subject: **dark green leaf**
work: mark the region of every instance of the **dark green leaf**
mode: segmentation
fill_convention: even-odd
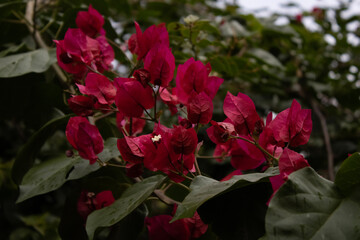
[[[271,66],[277,67],[283,69],[284,67],[279,60],[270,53],[262,49],[258,48],[252,48],[247,51],[247,55],[248,54],[254,57],[260,61],[265,63]]]
[[[20,76],[28,73],[33,72],[40,73],[46,71],[52,64],[56,62],[56,53],[55,49],[46,50],[44,49],[41,49],[30,52],[12,55],[0,58],[0,78],[4,78]]]
[[[15,45],[11,46],[4,50],[0,52],[0,57],[4,57],[10,53],[16,52],[20,50],[21,48],[25,46],[25,43],[21,43],[20,45]]]
[[[360,186],[360,153],[357,152],[348,157],[342,164],[339,170],[336,175],[335,182],[336,185],[344,195],[348,195],[356,188]]]
[[[352,195],[344,198],[340,193],[334,183],[327,180],[318,175],[312,168],[307,167],[292,173],[289,178],[278,191],[270,202],[268,211],[266,217],[266,239],[359,239],[360,233],[360,190],[358,187]]]
[[[37,153],[43,145],[47,139],[53,135],[55,131],[64,127],[68,121],[68,119],[73,115],[67,115],[62,117],[54,119],[45,124],[45,125],[34,134],[31,137],[27,143],[22,147],[17,155],[12,171],[12,177],[15,183],[19,184],[21,181],[24,175],[29,169],[33,164]]]
[[[186,197],[183,202],[179,205],[172,221],[172,222],[179,219],[191,217],[193,216],[197,208],[198,208],[207,201],[214,197],[232,190],[244,187],[251,184],[261,181],[267,181],[268,177],[274,176],[279,174],[277,168],[270,168],[267,172],[263,173],[257,173],[235,176],[229,180],[224,182],[220,182],[208,177],[202,176],[197,176],[193,181],[190,186],[191,192]]]
[[[102,209],[92,212],[88,217],[86,224],[86,230],[90,239],[93,239],[95,232],[98,227],[105,227],[113,225],[121,220],[129,214],[136,208],[161,184],[165,177],[161,175],[157,175],[147,178],[141,182],[135,184],[131,187],[126,190],[120,199],[117,200],[111,205]]]
[[[21,202],[29,198],[52,191],[62,186],[66,181],[81,178],[92,172],[96,171],[101,167],[97,164],[90,165],[88,160],[85,160],[79,157],[72,159],[62,155],[61,157],[43,162],[33,167],[26,173],[20,186],[20,194],[17,203]],[[116,143],[116,139],[112,138],[105,143],[104,150],[99,156],[100,159],[105,162],[110,160],[110,159],[119,155]]]

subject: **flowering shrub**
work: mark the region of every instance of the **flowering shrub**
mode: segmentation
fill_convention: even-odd
[[[264,239],[291,238],[302,235],[305,240],[313,236],[331,236],[333,223],[327,217],[317,215],[322,210],[316,197],[331,199],[323,202],[326,214],[336,212],[336,206],[345,208],[346,200],[359,210],[357,190],[348,190],[344,185],[344,172],[348,171],[346,165],[340,170],[334,183],[324,180],[311,169],[305,157],[296,151],[296,147],[306,144],[309,140],[312,129],[311,109],[305,109],[294,99],[290,107],[274,116],[271,111],[265,119],[257,113],[254,102],[244,93],[227,93],[222,106],[226,118],[219,122],[213,119],[213,100],[224,81],[213,72],[210,63],[205,64],[194,56],[178,66],[169,44],[169,35],[164,23],[151,26],[142,32],[140,24],[135,22],[136,32],[129,38],[127,48],[137,59],[127,77],[121,76],[111,65],[115,55],[103,28],[104,20],[100,13],[90,5],[88,11],[79,12],[76,19],[77,28],[68,29],[63,40],[55,40],[58,65],[73,78],[73,90],[67,102],[74,115],[68,120],[65,134],[70,144],[82,159],[66,159],[62,180],[81,178],[101,168],[119,168],[127,184],[119,194],[113,194],[111,190],[92,192],[82,189],[77,202],[77,212],[86,223],[85,227],[88,237],[92,240],[99,232],[98,227],[109,227],[113,229],[124,219],[140,211],[141,206],[147,201],[159,200],[169,206],[166,210],[153,208],[146,212],[143,223],[148,239],[205,239],[215,235],[222,239],[258,239],[264,235]],[[199,166],[199,159],[215,159],[220,162],[230,160],[234,171],[220,181],[211,178]],[[103,139],[96,123],[103,118],[115,118],[120,137]],[[216,145],[213,156],[201,155],[203,145],[198,134],[201,128],[206,129],[207,137]],[[20,186],[21,193],[19,202],[43,192]],[[355,154],[347,160],[346,164],[358,164],[359,154]],[[168,116],[175,116],[176,121],[169,124],[164,123]],[[233,211],[227,206],[227,202],[240,204]],[[185,23],[191,28],[196,20]],[[357,189],[359,181],[350,183]],[[295,211],[309,215],[300,217]],[[351,236],[360,236],[354,229]],[[54,190],[57,186],[50,186],[46,190]],[[293,226],[298,221],[305,225]],[[172,196],[171,191],[181,194]],[[110,42],[115,47],[119,47],[116,43]],[[349,216],[352,220],[358,216]],[[327,229],[318,231],[323,226]]]

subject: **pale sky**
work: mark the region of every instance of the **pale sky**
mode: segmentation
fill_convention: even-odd
[[[339,5],[339,0],[292,0],[294,1],[286,0],[237,0],[237,1],[245,12],[255,12],[259,16],[267,16],[274,12],[282,13],[295,14],[299,13],[303,10],[307,11],[311,11],[313,7],[335,7]],[[356,14],[360,16],[360,0],[353,0],[351,6],[351,7],[345,17]],[[282,5],[286,4],[291,2],[299,5],[300,9],[296,7],[288,8],[282,7]]]

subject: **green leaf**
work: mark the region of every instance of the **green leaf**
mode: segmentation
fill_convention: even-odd
[[[43,49],[32,51],[30,52],[12,55],[0,58],[0,78],[6,78],[20,76],[32,72],[40,73],[46,71],[52,64],[56,62],[56,50],[54,49],[47,50]]]
[[[26,173],[20,186],[20,194],[17,203],[21,202],[32,197],[52,191],[62,186],[66,181],[81,178],[92,172],[96,171],[101,167],[97,164],[90,165],[88,160],[85,160],[79,157],[72,159],[62,155],[61,157],[43,162],[33,167]],[[116,139],[112,138],[106,142],[102,153],[98,155],[101,160],[105,162],[110,160],[110,159],[119,155],[116,143]]]
[[[156,175],[151,177],[147,178],[141,182],[135,184],[126,190],[120,199],[117,199],[113,204],[109,206],[93,212],[88,216],[86,224],[86,229],[89,239],[93,239],[95,232],[98,227],[107,227],[113,225],[121,220],[129,214],[134,210],[162,183],[166,176]]]
[[[24,42],[19,45],[13,45],[4,50],[0,52],[0,57],[4,57],[10,53],[16,52],[18,51],[25,46],[25,43]]]
[[[47,123],[34,134],[31,137],[28,141],[20,150],[16,157],[14,165],[12,169],[12,177],[15,183],[19,184],[21,181],[24,175],[32,166],[34,162],[36,155],[47,139],[51,137],[55,132],[55,131],[64,127],[68,121],[72,114],[64,116],[52,120]]]
[[[198,208],[207,201],[214,197],[227,192],[233,190],[244,187],[251,184],[261,181],[267,181],[268,177],[274,176],[279,174],[278,169],[276,168],[270,168],[267,172],[263,173],[255,173],[235,176],[229,180],[224,182],[220,182],[208,177],[203,176],[199,176],[195,177],[190,186],[191,191],[185,198],[183,202],[179,205],[175,214],[171,222],[173,222],[179,219],[191,217],[193,216],[197,208]]]
[[[270,53],[262,49],[258,48],[251,48],[253,49],[249,49],[246,53],[254,57],[260,61],[265,63],[271,66],[277,67],[283,69],[284,69],[284,67],[280,61],[274,56]]]
[[[360,190],[358,187],[352,195],[344,198],[340,193],[334,183],[327,180],[318,175],[312,168],[307,167],[299,170],[291,174],[288,179],[278,191],[273,198],[270,203],[266,218],[266,239],[359,239],[360,233]]]
[[[349,195],[355,188],[360,186],[360,153],[358,152],[357,152],[348,157],[342,164],[339,170],[336,175],[335,182],[336,185],[344,195]]]

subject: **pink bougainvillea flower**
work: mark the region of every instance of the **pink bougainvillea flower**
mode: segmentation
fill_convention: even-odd
[[[305,144],[308,142],[312,129],[311,110],[307,109],[302,109],[299,103],[295,100],[293,100],[291,107],[279,113],[274,120],[270,123],[269,128],[271,128],[273,132],[274,139],[281,145],[281,143],[290,142],[290,146],[297,146]]]
[[[208,95],[206,93],[202,92],[198,94],[197,95],[194,91],[192,95],[192,96],[189,100],[187,107],[188,114],[188,118],[191,123],[196,124],[200,123],[201,124],[205,124],[209,123],[212,117],[213,110],[213,106],[212,101]]]
[[[113,84],[108,78],[103,75],[91,72],[87,74],[85,81],[85,86],[78,84],[77,85],[81,93],[87,95],[96,97],[96,98],[100,104],[108,105],[112,104],[115,100],[116,90]]]
[[[144,63],[144,67],[150,74],[150,81],[152,84],[164,87],[168,86],[173,77],[175,68],[175,59],[168,46],[161,44],[157,44],[151,48],[145,58]]]
[[[92,7],[90,3],[88,10],[89,11],[79,11],[76,18],[76,24],[84,33],[90,37],[94,38],[96,36],[100,33],[103,27],[104,23],[104,19],[100,13]]]
[[[181,219],[176,221],[172,223],[169,223],[177,209],[177,205],[174,205],[172,215],[160,215],[152,217],[148,217],[145,219],[145,223],[147,226],[149,239],[152,240],[184,240],[189,240],[196,239],[202,236],[208,229],[208,225],[204,224],[197,212],[195,212],[193,217]]]
[[[68,103],[70,108],[76,115],[81,116],[89,116],[93,114],[94,103],[92,99],[89,97],[80,95],[78,96],[74,96],[68,99]]]
[[[225,115],[234,123],[235,128],[236,132],[240,135],[252,135],[255,129],[255,126],[261,124],[262,121],[256,111],[255,106],[253,102],[247,95],[240,93],[236,96],[235,96],[228,92],[225,98],[223,107]]]
[[[96,65],[97,69],[99,72],[103,72],[105,70],[111,69],[112,67],[111,63],[114,60],[115,54],[113,49],[107,41],[105,36],[100,36],[95,39],[98,41],[100,50],[100,60],[99,58],[97,62],[96,60]]]
[[[280,173],[284,175],[284,179],[287,179],[288,175],[295,171],[305,167],[308,167],[309,165],[306,159],[300,154],[287,148],[285,148],[279,160],[279,167]]]
[[[149,240],[191,240],[191,233],[186,223],[181,219],[170,224],[172,217],[171,215],[159,215],[152,217],[145,217],[145,223],[147,227]]]
[[[96,61],[101,61],[101,50],[98,41],[87,36],[79,29],[73,29],[69,28],[65,35],[64,40],[54,40],[57,46],[57,57],[59,66],[67,72],[73,74],[82,74],[86,69],[86,65],[87,65],[97,70],[96,65]]]
[[[154,106],[155,102],[152,89],[150,86],[143,87],[143,86],[140,82],[133,78],[115,78],[114,82],[117,89],[115,103],[121,113],[128,117],[140,117],[143,115],[144,109],[150,109]]]
[[[164,23],[158,24],[160,25],[153,25],[148,28],[142,33],[141,29],[138,23],[136,22],[135,21],[136,33],[137,34],[133,34],[128,41],[129,49],[132,53],[137,54],[137,59],[140,60],[144,58],[147,55],[151,48],[158,44],[161,44],[166,46],[169,47],[169,40],[168,33],[167,31]]]
[[[290,110],[289,115],[289,120],[290,142],[290,146],[296,147],[297,146],[306,144],[309,140],[312,129],[311,109],[301,109],[301,107],[299,103],[295,100],[293,100]]]
[[[89,160],[91,164],[95,163],[98,157],[96,155],[103,151],[104,143],[103,145],[103,140],[96,126],[90,124],[88,120],[84,117],[78,117],[72,117],[69,121],[66,128],[66,136],[69,142],[75,149],[79,151],[79,155],[83,158]]]
[[[210,77],[208,76],[211,70],[210,64],[205,65],[200,61],[196,61],[192,58],[189,58],[184,64],[180,64],[178,68],[176,79],[176,86],[174,89],[174,91],[178,97],[180,102],[187,105],[192,92],[200,93],[204,92],[208,95],[211,100],[215,97],[216,93],[223,81],[223,79],[216,77],[212,76]]]
[[[170,110],[172,115],[175,115],[178,111],[176,105],[178,104],[178,100],[177,96],[169,92],[166,88],[160,87],[159,92],[160,99],[166,104],[168,105],[169,109]]]
[[[97,194],[90,192],[83,190],[85,191],[82,191],[79,198],[77,202],[77,211],[85,222],[87,218],[90,213],[96,210],[103,208],[112,204],[115,200],[111,191],[108,190],[100,192]]]
[[[285,182],[288,178],[288,177],[291,173],[296,171],[305,167],[308,167],[309,165],[307,161],[302,155],[287,148],[286,147],[283,151],[279,160],[279,166],[280,174],[269,178],[270,181],[272,185],[273,191],[273,193],[268,202],[269,203],[276,192]]]
[[[66,51],[65,45],[64,44],[64,40],[55,40],[56,46],[57,61],[60,67],[67,72],[72,74],[81,75],[80,79],[81,78],[86,70],[86,66],[82,61],[80,57],[81,56],[72,55]]]
[[[195,129],[191,128],[186,129],[185,127],[181,126],[174,126],[170,140],[170,143],[174,152],[178,154],[182,154],[187,155],[193,153],[195,151],[198,141],[197,135]]]
[[[131,163],[138,164],[143,162],[145,155],[145,146],[151,144],[151,134],[147,134],[149,135],[144,135],[137,137],[131,137],[125,136],[124,138],[118,139],[117,146],[123,159],[124,160]]]
[[[182,174],[186,175],[189,171],[193,169],[195,160],[195,156],[192,150],[193,149],[193,145],[181,141],[181,139],[176,140],[173,137],[175,131],[175,136],[183,135],[189,137],[190,141],[195,143],[196,148],[197,137],[195,141],[192,131],[184,128],[187,132],[183,134],[181,129],[170,129],[160,124],[156,124],[153,132],[147,139],[142,141],[144,154],[144,166],[151,171],[161,171],[168,175],[173,181],[180,182],[185,179]]]
[[[231,165],[235,168],[241,170],[247,170],[254,169],[262,164],[266,160],[264,155],[255,145],[240,139],[237,139],[231,147]],[[250,137],[249,140],[251,140]]]
[[[206,130],[206,131],[211,141],[212,141],[216,144],[222,144],[228,141],[230,136],[233,135],[235,135],[235,131],[234,126],[232,123],[228,122],[216,122],[212,120],[209,122],[213,125]]]
[[[230,156],[232,146],[236,143],[233,143],[237,140],[233,139],[230,139],[230,140],[226,142],[221,144],[217,144],[214,150],[213,156],[217,158],[215,159],[219,162],[222,162],[225,156]]]
[[[132,136],[135,136],[141,133],[142,133],[144,127],[146,123],[147,122],[143,119],[137,118],[132,118],[132,134],[130,134],[130,118],[123,115],[125,114],[118,112],[116,115],[116,121],[118,129],[122,132],[125,127],[126,132]],[[144,115],[141,116],[144,117]]]

